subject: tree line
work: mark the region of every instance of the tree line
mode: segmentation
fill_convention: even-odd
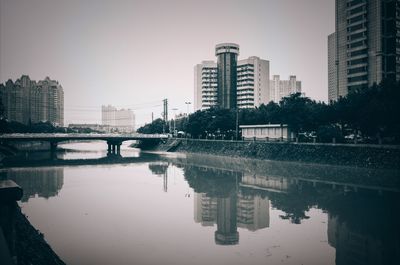
[[[298,93],[284,98],[278,103],[270,102],[266,105],[263,104],[256,108],[252,109],[229,110],[214,108],[196,112],[186,117],[175,121],[177,131],[184,131],[194,138],[219,137],[229,139],[235,135],[236,125],[236,115],[238,115],[238,121],[240,125],[270,124],[287,124],[297,137],[316,137],[319,142],[331,142],[333,137],[339,142],[350,136],[354,138],[358,137],[364,141],[374,143],[383,139],[387,142],[394,143],[400,143],[400,106],[399,102],[400,96],[400,82],[383,81],[380,85],[374,85],[370,87],[353,91],[346,96],[328,104],[305,97]],[[152,123],[139,128],[137,132],[146,133],[161,133],[169,129],[162,119],[157,119]]]

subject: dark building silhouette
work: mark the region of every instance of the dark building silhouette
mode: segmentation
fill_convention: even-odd
[[[0,101],[4,108],[4,116],[9,120],[19,122],[25,124],[43,122],[49,122],[60,127],[64,125],[64,94],[62,86],[58,82],[47,77],[43,80],[37,82],[30,79],[26,74],[14,82],[9,79],[4,85],[0,83]]]
[[[218,89],[217,97],[218,107],[224,109],[233,109],[237,107],[237,59],[239,52],[239,45],[231,43],[224,43],[216,45],[217,67]]]
[[[340,97],[345,96],[350,92],[367,87],[386,79],[393,80],[400,80],[400,1],[396,0],[336,0],[336,31],[328,37],[328,58],[329,100],[336,100]]]

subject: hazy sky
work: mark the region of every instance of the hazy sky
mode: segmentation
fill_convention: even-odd
[[[62,84],[65,95],[65,123],[100,122],[101,118],[100,105],[112,104],[118,107],[127,107],[136,111],[138,126],[150,120],[152,110],[155,118],[160,117],[163,98],[168,98],[170,109],[177,108],[176,113],[186,112],[185,102],[193,100],[194,75],[193,66],[203,60],[214,60],[215,44],[223,42],[233,42],[240,45],[240,59],[257,56],[270,61],[270,75],[279,74],[285,79],[292,74],[297,75],[307,96],[319,100],[327,100],[327,35],[334,31],[334,0],[217,0],[161,0],[157,1],[111,0],[0,0],[0,83],[10,78],[14,80],[25,74],[36,80],[49,76]]]

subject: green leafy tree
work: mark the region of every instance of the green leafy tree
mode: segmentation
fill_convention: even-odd
[[[137,132],[147,134],[154,134],[166,132],[168,131],[168,127],[162,119],[158,118],[151,123],[143,126],[138,129]]]

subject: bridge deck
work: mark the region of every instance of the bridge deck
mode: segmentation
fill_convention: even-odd
[[[167,139],[169,135],[163,134],[102,134],[57,134],[35,133],[30,134],[4,134],[0,135],[0,140],[13,141],[58,141],[81,140],[101,140],[108,141],[113,140],[122,141],[133,140],[156,139]]]

